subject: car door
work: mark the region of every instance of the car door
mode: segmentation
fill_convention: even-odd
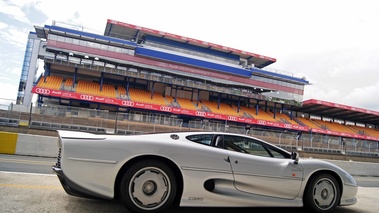
[[[258,195],[287,199],[293,199],[298,195],[302,183],[303,171],[301,164],[295,163],[293,159],[288,158],[288,153],[283,153],[283,151],[267,144],[261,141],[246,137],[229,135],[225,135],[224,138],[225,147],[229,150],[229,160],[232,169],[235,182],[235,187],[237,190]]]

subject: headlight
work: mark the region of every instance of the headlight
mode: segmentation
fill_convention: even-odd
[[[349,185],[353,185],[356,186],[357,184],[354,178],[348,173],[344,171],[344,174],[346,178],[347,182],[345,184]]]

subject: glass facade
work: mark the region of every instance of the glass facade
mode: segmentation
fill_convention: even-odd
[[[121,53],[125,54],[134,55],[134,50],[133,50],[126,48],[117,47],[110,45],[98,43],[90,41],[88,41],[77,39],[62,36],[51,34],[48,35],[48,40],[63,42],[65,43],[77,45],[85,47],[94,48],[106,51],[116,52],[117,53]]]
[[[22,105],[29,105],[31,101],[31,95],[32,97],[31,89],[33,85],[34,80],[37,69],[37,59],[40,40],[41,39],[37,38],[36,34],[32,32],[30,32],[28,37],[28,41],[26,47],[22,68],[20,79],[17,96],[16,103]]]

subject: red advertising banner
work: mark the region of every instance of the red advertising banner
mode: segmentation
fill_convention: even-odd
[[[309,127],[305,126],[296,125],[270,121],[262,120],[251,118],[240,117],[201,111],[191,110],[179,108],[175,108],[170,106],[165,106],[120,99],[103,97],[92,95],[82,94],[74,92],[61,90],[57,90],[38,87],[33,87],[32,92],[40,95],[60,98],[86,101],[99,103],[110,104],[125,107],[129,107],[134,108],[151,110],[176,114],[185,115],[195,116],[210,119],[215,119],[257,125],[267,126],[288,129],[302,131],[309,131]],[[379,139],[373,137],[356,134],[344,133],[334,131],[319,129],[311,129],[311,132],[316,133],[332,135],[346,137],[363,139],[368,140],[374,140],[378,141]]]

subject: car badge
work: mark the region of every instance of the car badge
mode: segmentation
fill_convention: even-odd
[[[171,133],[170,138],[174,140],[178,140],[179,138],[180,137],[176,134],[172,134]]]

